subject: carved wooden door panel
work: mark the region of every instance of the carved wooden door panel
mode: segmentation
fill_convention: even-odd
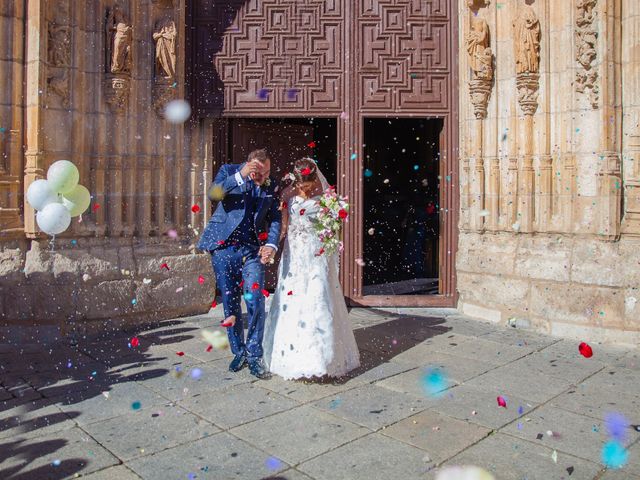
[[[249,152],[258,148],[266,148],[271,156],[271,164],[272,176],[277,179],[281,179],[285,172],[290,171],[292,163],[297,159],[312,153],[307,145],[313,134],[313,128],[307,125],[300,125],[286,124],[261,120],[237,120],[232,120],[231,136],[232,146],[232,163],[240,163],[245,161]],[[276,262],[266,268],[266,289],[274,289],[277,282],[277,269],[282,249],[280,248],[276,257]]]

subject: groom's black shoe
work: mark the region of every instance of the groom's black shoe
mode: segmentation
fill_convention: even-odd
[[[231,362],[229,366],[229,370],[232,372],[237,372],[239,371],[247,365],[247,358],[245,354],[237,354]]]
[[[271,376],[267,370],[262,359],[262,358],[249,359],[249,369],[251,374],[260,379],[269,379]]]

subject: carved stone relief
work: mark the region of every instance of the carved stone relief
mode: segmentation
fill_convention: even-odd
[[[576,25],[575,29],[576,51],[576,60],[580,66],[576,74],[576,91],[580,93],[587,94],[590,102],[594,109],[598,108],[599,97],[598,74],[594,64],[597,57],[597,46],[598,32],[596,28],[596,13],[595,8],[597,4],[597,0],[577,0],[576,9]]]
[[[105,99],[115,113],[123,113],[127,107],[130,87],[130,79],[132,67],[132,44],[133,30],[121,5],[117,4],[107,9],[105,29],[105,66],[107,75],[105,81]]]
[[[176,24],[170,16],[166,15],[156,23],[153,34],[153,39],[155,43],[154,85],[153,90],[153,105],[156,112],[160,117],[163,117],[165,104],[176,98],[176,49],[177,31]]]
[[[53,22],[50,22],[48,30],[48,61],[51,66],[60,67],[67,67],[71,66],[71,27],[63,25],[59,25]]]
[[[490,45],[490,32],[488,24],[484,19],[473,16],[470,29],[466,39],[466,48],[469,58],[469,62],[472,73],[472,78],[469,84],[471,101],[474,106],[474,112],[477,119],[486,118],[487,110],[487,106],[491,92],[493,78],[494,74],[493,59],[493,55]]]
[[[70,99],[69,80],[68,73],[65,71],[59,75],[54,75],[47,78],[48,93],[58,95],[61,99],[61,103],[64,108],[68,108],[70,105]]]
[[[525,5],[513,24],[516,65],[516,81],[518,93],[518,100],[524,115],[531,115],[535,114],[538,104],[540,51],[541,30],[539,21],[532,7]]]

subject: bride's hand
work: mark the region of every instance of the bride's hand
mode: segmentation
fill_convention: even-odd
[[[261,259],[260,260],[262,264],[272,263],[272,260],[275,255],[275,249],[269,246],[263,246],[260,250],[259,254],[261,255]]]

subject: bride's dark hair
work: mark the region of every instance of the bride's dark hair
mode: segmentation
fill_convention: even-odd
[[[305,157],[298,160],[294,163],[293,174],[295,178],[295,183],[314,182],[317,178],[317,166],[313,159]]]

